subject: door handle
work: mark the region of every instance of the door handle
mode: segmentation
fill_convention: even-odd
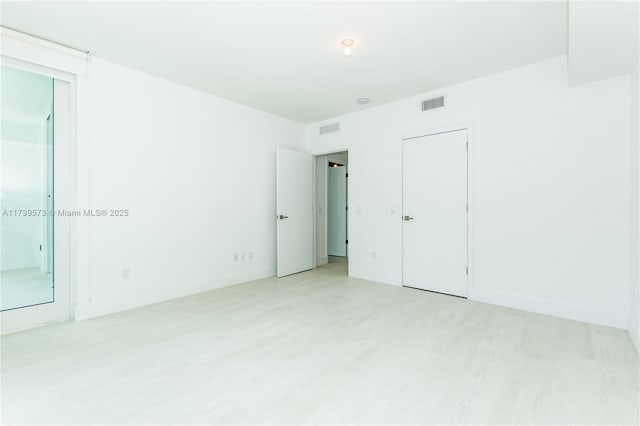
[[[280,215],[279,214],[278,219],[282,219],[280,220],[288,218],[288,216],[284,215]]]
[[[413,217],[406,215],[404,217],[403,215],[403,220],[406,221],[410,221],[414,219]]]

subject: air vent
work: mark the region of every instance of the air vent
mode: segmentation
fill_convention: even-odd
[[[444,105],[444,96],[440,96],[440,97],[430,99],[422,101],[422,112],[434,109],[443,107]]]
[[[327,125],[326,125],[319,128],[319,134],[321,135],[333,132],[336,132],[340,130],[340,124],[339,122],[331,124]]]

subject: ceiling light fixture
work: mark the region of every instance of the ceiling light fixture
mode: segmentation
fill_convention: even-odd
[[[365,105],[369,103],[370,102],[369,98],[363,97],[362,98],[358,98],[356,101],[357,104],[361,105]]]
[[[354,40],[350,39],[345,39],[341,41],[341,45],[343,49],[344,55],[348,57],[349,56],[351,55],[351,49],[354,44]]]

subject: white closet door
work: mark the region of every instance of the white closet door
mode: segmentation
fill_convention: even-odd
[[[277,156],[277,276],[280,277],[311,269],[313,265],[313,162],[311,154],[281,149],[277,149]]]
[[[403,140],[403,285],[428,290],[459,296],[467,298],[467,130],[459,130],[416,138]]]

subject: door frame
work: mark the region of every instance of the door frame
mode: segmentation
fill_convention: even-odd
[[[344,147],[342,148],[336,148],[326,151],[322,151],[313,153],[313,215],[313,226],[314,230],[313,235],[313,269],[317,268],[317,242],[318,238],[317,231],[317,176],[316,161],[317,157],[326,156],[333,154],[344,152],[347,152],[349,156],[349,165],[351,162],[351,157],[349,147]],[[327,178],[326,175],[324,184],[325,190],[325,235],[327,231],[327,217],[326,213],[327,197]],[[350,209],[347,209],[347,234],[349,229],[351,229],[350,224],[350,220],[351,214]],[[347,206],[351,198],[350,195],[350,186],[347,182]],[[347,257],[349,254],[349,247],[347,243]],[[347,275],[350,276],[349,270]]]
[[[467,300],[475,300],[474,259],[473,255],[474,251],[474,233],[473,228],[474,218],[473,207],[474,209],[473,184],[473,137],[472,126],[469,122],[437,127],[416,133],[412,133],[402,136],[400,140],[401,160],[401,187],[402,193],[404,188],[404,141],[407,140],[447,133],[463,130],[467,131],[467,201],[468,208],[467,215],[467,265],[468,269],[467,276]],[[404,223],[402,223],[401,234],[401,250],[402,268],[401,281],[400,285],[404,288]],[[402,198],[401,210],[404,214],[404,195]],[[400,217],[401,221],[403,217],[401,213]]]
[[[57,322],[75,319],[75,312],[77,293],[77,218],[63,218],[56,216],[54,220],[54,284],[62,282],[66,292],[65,299],[66,307],[60,306],[57,314],[52,313],[55,309],[51,303],[47,303],[8,310],[0,313],[2,325],[0,334],[6,334]],[[67,72],[1,55],[0,60],[1,65],[49,77],[59,81],[69,84],[65,94],[68,99],[68,129],[62,131],[67,134],[56,141],[55,121],[54,125],[54,204],[54,209],[77,209],[77,115],[78,108],[77,101],[78,95],[77,76]],[[54,292],[54,304],[57,297]],[[60,186],[56,185],[56,180]]]

